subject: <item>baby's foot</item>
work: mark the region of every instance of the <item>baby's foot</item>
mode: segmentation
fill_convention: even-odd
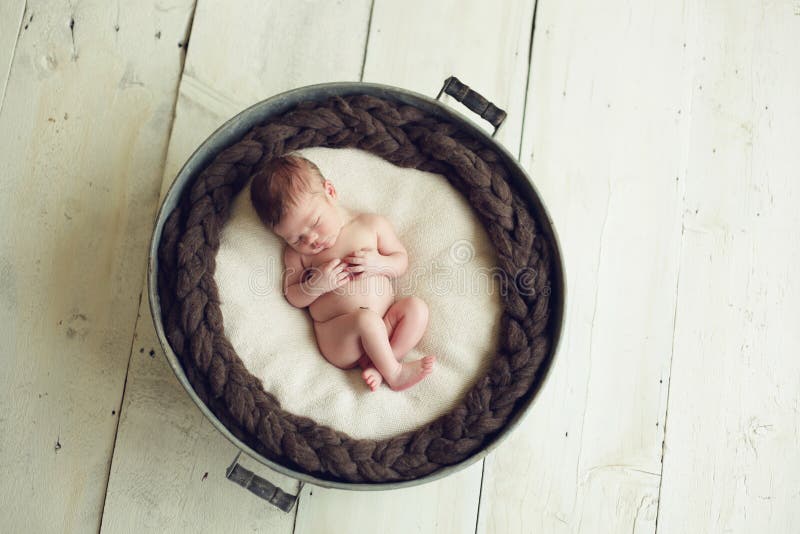
[[[374,366],[370,366],[362,371],[362,377],[373,392],[382,384],[383,378],[376,368]]]
[[[435,356],[425,356],[422,359],[401,364],[399,370],[391,378],[385,377],[391,389],[399,391],[409,388],[419,382],[426,376],[432,372]]]

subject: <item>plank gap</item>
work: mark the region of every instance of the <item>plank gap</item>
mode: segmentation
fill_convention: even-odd
[[[162,168],[162,182],[158,201],[156,207],[156,216],[160,210],[161,198],[166,192],[165,185],[163,182],[163,175],[167,168],[167,162],[169,155],[169,145],[171,144],[175,126],[178,103],[181,95],[181,88],[188,52],[188,44],[191,37],[197,6],[197,1],[195,0],[192,8],[183,42],[185,42],[184,51],[181,58],[180,71],[177,80],[174,93],[175,96],[172,108],[172,115],[169,130],[167,137],[168,141],[164,149],[162,159],[163,163]],[[141,315],[141,304],[138,309]],[[155,224],[155,218],[152,223]],[[135,329],[134,335],[137,333]]]
[[[477,501],[477,507],[475,525],[475,534],[478,534],[479,523],[480,517],[481,503],[484,478],[486,458],[485,456],[481,461],[481,476],[479,486],[479,493]]]
[[[374,8],[375,4],[375,0],[371,0],[370,12],[368,17],[365,40],[363,57],[362,58],[362,63],[359,77],[359,81],[364,82],[364,75],[369,45]]]
[[[141,311],[142,297],[147,288],[147,270],[149,266],[149,257],[148,263],[144,265],[144,276],[137,304],[137,315],[135,320],[129,348],[129,354],[123,387],[117,409],[117,422],[112,443],[103,497],[98,525],[98,534],[101,532],[106,508],[110,478],[114,462],[116,446],[128,382],[130,375],[131,363],[135,353],[134,347],[139,329],[139,325],[142,315]],[[180,72],[175,85],[174,98],[172,109],[172,117],[167,138],[171,139],[175,123],[175,114],[180,93],[180,86],[185,68],[188,45],[191,35],[197,5],[196,1],[192,7],[183,41],[183,52],[180,64]],[[164,152],[162,156],[162,174],[166,164],[168,144],[164,148]],[[119,23],[119,12],[117,12],[117,27]],[[156,213],[158,213],[159,198],[156,208]]]
[[[679,302],[681,269],[682,265],[685,240],[685,229],[684,216],[686,209],[686,190],[689,173],[690,148],[692,141],[692,110],[698,85],[695,72],[690,76],[691,86],[688,109],[685,117],[689,122],[686,132],[685,155],[685,165],[683,171],[683,178],[678,187],[682,189],[678,203],[681,224],[680,243],[678,250],[673,319],[670,357],[668,371],[666,378],[667,382],[667,390],[664,407],[663,432],[661,447],[660,470],[661,474],[656,495],[656,511],[654,525],[654,534],[659,534],[659,521],[661,517],[662,491],[663,485],[669,408],[675,350],[675,342],[677,326],[677,317]]]
[[[528,58],[527,63],[528,69],[526,79],[522,113],[522,120],[517,154],[517,158],[521,163],[523,142],[525,127],[525,123],[527,112],[528,99],[530,98],[529,90],[532,73],[533,46],[539,1],[534,2],[534,8],[531,23],[531,28],[529,40]]]
[[[304,487],[303,483],[301,482],[296,495],[296,501],[293,509],[294,513],[294,517],[292,525],[292,534],[296,534],[297,520],[299,515],[299,511],[301,502],[301,493]]]
[[[685,230],[685,227],[682,221],[681,228],[681,234],[678,258],[678,267],[675,288],[675,296],[672,332],[672,343],[669,368],[668,374],[666,378],[667,382],[667,392],[664,410],[663,437],[661,447],[661,466],[658,490],[656,496],[656,513],[654,529],[654,534],[658,534],[660,513],[661,511],[661,495],[664,477],[664,469],[668,419],[670,394],[671,390],[672,366],[674,361],[675,347],[675,337],[677,321],[678,304],[680,283],[681,265],[682,260]],[[681,202],[681,213],[685,208],[685,203]],[[689,138],[691,138],[691,127],[690,129]]]
[[[129,351],[129,358],[126,369],[125,378],[122,391],[119,402],[117,406],[117,421],[111,447],[110,456],[104,487],[103,496],[97,529],[98,534],[101,532],[105,510],[106,502],[108,495],[108,487],[114,461],[114,452],[116,445],[119,428],[122,417],[122,409],[124,404],[125,394],[130,374],[131,361],[133,357],[135,340],[139,322],[141,318],[141,305],[142,295],[144,291],[144,284],[139,293],[139,297],[137,307],[137,314],[131,339]]]
[[[25,1],[20,18],[18,26],[17,36],[13,44],[7,69],[2,80],[2,94],[0,97],[0,114],[2,114],[6,98],[6,94],[8,82],[11,73],[15,58],[17,45],[21,36],[23,25],[25,18],[28,13],[28,8],[27,1]]]
[[[180,73],[178,80],[175,102],[174,110],[177,105],[177,102],[179,97],[178,93],[184,70],[188,53],[188,48],[191,37],[194,21],[197,5],[197,1],[194,1],[185,34],[181,42],[178,43],[179,48],[183,48],[183,52],[181,60]],[[173,120],[173,126],[174,124],[174,118]],[[171,131],[170,133],[170,139],[171,137]]]

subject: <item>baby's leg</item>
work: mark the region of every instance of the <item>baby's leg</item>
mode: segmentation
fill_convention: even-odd
[[[397,390],[402,390],[412,386],[421,380],[432,371],[432,365],[435,360],[434,356],[427,356],[420,360],[401,364],[396,361],[394,353],[388,339],[386,328],[382,318],[374,312],[366,309],[361,309],[353,313],[356,317],[356,328],[360,336],[362,346],[376,368],[392,389]]]
[[[392,349],[397,360],[402,361],[409,351],[416,346],[424,333],[428,322],[428,307],[422,299],[412,296],[400,300],[393,304],[386,313],[383,319],[386,327]],[[366,355],[358,361],[359,366],[363,369],[362,376],[370,388],[374,391],[382,382],[382,377]]]
[[[314,322],[314,329],[319,350],[329,363],[342,369],[349,369],[354,367],[363,353],[356,325],[356,314],[350,313],[335,317],[324,322]]]
[[[408,352],[418,344],[427,327],[429,314],[427,305],[421,298],[410,296],[395,302],[389,309],[384,317],[384,322],[388,323],[387,328],[390,334],[390,343],[398,361],[403,359]]]

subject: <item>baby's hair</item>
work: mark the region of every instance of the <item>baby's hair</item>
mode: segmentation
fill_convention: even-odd
[[[320,184],[324,183],[324,179],[318,167],[311,161],[296,153],[291,153],[270,160],[259,169],[253,177],[251,185],[251,201],[258,215],[264,224],[273,227],[279,223],[286,213],[289,206],[296,206],[300,199],[302,193],[314,191],[314,185],[299,172],[304,168],[311,170],[319,179]]]

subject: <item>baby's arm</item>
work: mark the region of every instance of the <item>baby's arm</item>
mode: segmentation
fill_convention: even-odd
[[[371,275],[378,274],[390,277],[398,277],[405,273],[408,265],[407,252],[397,236],[390,222],[385,218],[379,215],[369,214],[365,222],[375,230],[377,239],[377,250],[370,247],[354,251],[343,259],[350,265],[346,269],[357,278],[363,275]]]
[[[285,266],[283,292],[285,297],[290,304],[298,308],[303,308],[310,305],[318,297],[303,289],[303,285],[305,270],[303,267],[299,253],[287,246],[284,252],[284,260]]]
[[[284,254],[285,269],[284,284],[284,296],[290,304],[298,308],[304,308],[313,303],[318,297],[335,289],[346,283],[351,277],[350,273],[345,270],[346,265],[340,258],[335,258],[319,267],[313,267],[308,270],[310,276],[306,277],[307,272],[303,267],[300,255],[290,247],[286,247]]]
[[[388,219],[379,215],[373,215],[375,225],[377,233],[377,244],[378,252],[383,256],[383,260],[391,273],[396,277],[403,275],[406,271],[408,266],[408,256],[405,248],[397,236],[391,223]]]

